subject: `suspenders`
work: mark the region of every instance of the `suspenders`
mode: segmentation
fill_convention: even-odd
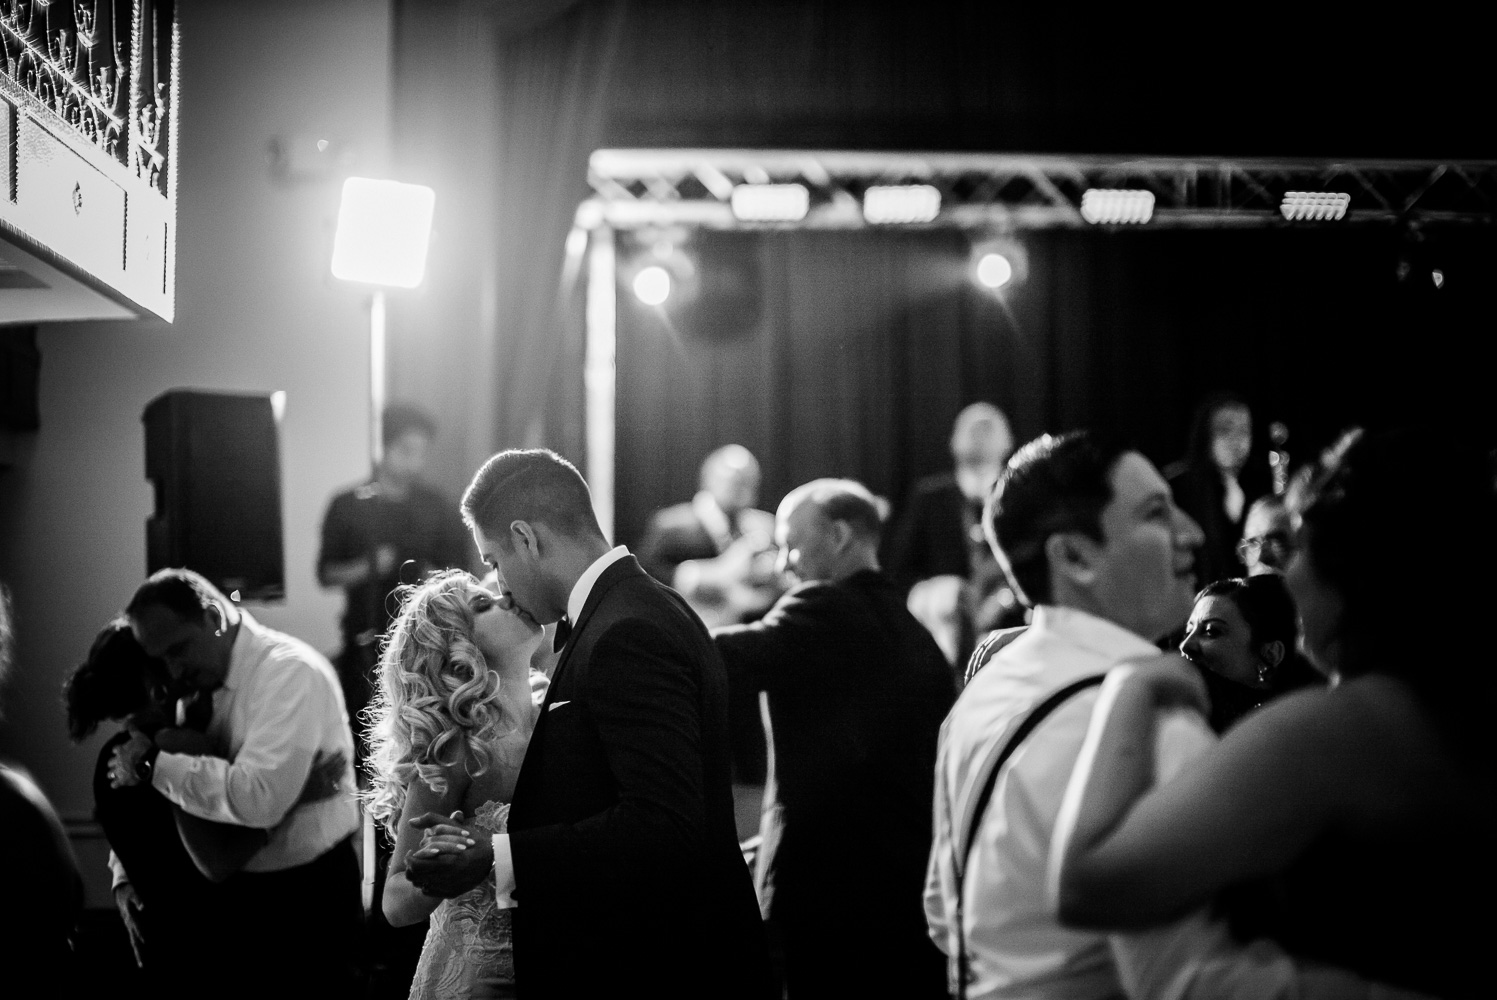
[[[958,968],[957,997],[964,1000],[971,975],[965,939],[964,896],[964,875],[985,813],[995,787],[999,772],[1018,746],[1051,712],[1080,691],[1101,683],[1106,675],[1098,674],[1078,680],[1054,692],[1029,712],[1009,739],[995,748],[997,754],[992,754],[978,794],[974,800],[964,839],[954,844],[955,906],[958,946]]]

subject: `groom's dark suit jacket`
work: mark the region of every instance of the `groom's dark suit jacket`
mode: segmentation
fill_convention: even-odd
[[[516,882],[513,931],[517,986],[523,998],[637,995],[656,997],[765,997],[768,980],[767,954],[750,877],[737,843],[730,786],[726,675],[705,628],[678,595],[646,574],[632,555],[610,565],[593,586],[556,668],[517,783],[508,824]]]

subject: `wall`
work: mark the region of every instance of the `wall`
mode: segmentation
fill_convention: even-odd
[[[0,471],[0,576],[15,595],[18,623],[18,666],[5,694],[0,756],[29,768],[73,829],[95,902],[98,842],[88,836],[91,775],[103,733],[76,747],[67,738],[59,694],[66,675],[85,654],[92,636],[126,601],[145,574],[144,522],[151,512],[151,491],[143,475],[142,409],[156,395],[175,387],[249,391],[285,390],[289,396],[280,435],[287,595],[283,604],[249,607],[261,620],[332,651],[342,596],[317,587],[313,567],[322,508],[331,492],[367,473],[367,294],[330,278],[328,264],[339,191],[336,181],[288,183],[272,175],[268,153],[272,138],[307,134],[355,143],[363,153],[359,172],[376,172],[387,156],[390,101],[391,6],[382,0],[319,0],[315,3],[221,1],[183,5],[177,322],[59,324],[41,327],[41,430],[20,443],[14,466]]]

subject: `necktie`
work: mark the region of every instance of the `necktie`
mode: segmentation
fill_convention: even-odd
[[[556,624],[553,651],[560,652],[565,645],[570,635],[572,628],[571,622],[567,616],[563,616]]]

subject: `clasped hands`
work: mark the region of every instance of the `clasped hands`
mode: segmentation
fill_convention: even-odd
[[[411,826],[424,831],[421,844],[406,856],[406,873],[408,880],[426,895],[447,898],[459,896],[475,887],[488,877],[494,863],[492,843],[488,836],[480,832],[475,834],[464,821],[462,811],[457,811],[448,816],[430,811],[409,821]]]

